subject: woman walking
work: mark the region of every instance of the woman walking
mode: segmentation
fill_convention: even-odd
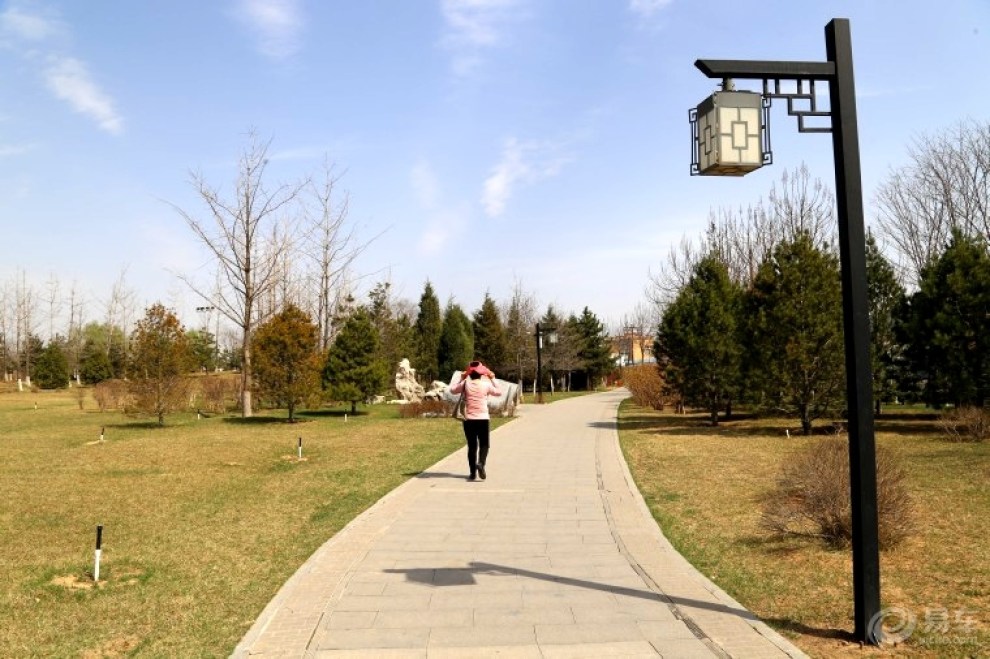
[[[490,418],[487,397],[502,395],[495,381],[495,374],[479,361],[472,361],[461,375],[461,379],[450,387],[450,391],[455,394],[463,393],[465,406],[463,427],[468,449],[468,460],[470,472],[468,480],[473,482],[479,475],[482,481],[487,477],[485,466],[490,444]]]

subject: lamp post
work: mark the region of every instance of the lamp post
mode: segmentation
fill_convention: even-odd
[[[715,60],[698,59],[694,65],[710,78],[723,78],[722,91],[712,95],[689,113],[692,127],[692,174],[743,175],[773,161],[768,128],[771,99],[787,99],[788,115],[797,117],[799,132],[832,132],[840,253],[848,415],[852,524],[852,548],[855,639],[877,645],[881,640],[879,557],[875,446],[870,357],[870,334],[866,271],[864,219],[850,28],[848,19],[834,19],[825,26],[826,62]],[[763,92],[735,92],[732,79],[763,80]],[[819,110],[814,83],[821,81],[828,83],[830,110]],[[805,118],[829,118],[830,127],[805,126]],[[796,92],[782,92],[780,81],[796,82]]]
[[[218,313],[216,332],[214,336],[214,371],[219,372],[219,349],[218,345],[219,323],[219,315]],[[207,315],[207,320],[204,324],[204,329],[208,331],[209,316],[212,312],[216,311],[216,307],[212,306],[201,306],[196,307],[196,311]]]
[[[556,332],[554,328],[541,328],[541,324],[537,321],[535,334],[536,342],[536,354],[537,360],[536,381],[537,401],[538,405],[543,403],[542,375],[542,357],[543,339],[545,335],[549,344],[555,344],[557,340]]]

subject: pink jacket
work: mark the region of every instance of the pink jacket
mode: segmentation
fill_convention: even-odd
[[[476,380],[468,379],[461,380],[450,386],[450,391],[456,395],[465,390],[465,420],[485,420],[490,418],[487,401],[487,396],[498,396],[502,393],[493,380],[483,377]]]

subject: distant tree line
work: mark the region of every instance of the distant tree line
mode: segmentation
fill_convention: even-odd
[[[841,297],[833,194],[804,168],[784,174],[766,201],[739,212],[713,211],[706,231],[698,242],[685,241],[673,250],[650,284],[651,299],[662,310],[653,350],[669,390],[681,403],[707,410],[713,423],[732,413],[733,403],[796,416],[809,434],[815,419],[844,414],[845,384]],[[867,240],[867,269],[875,411],[881,413],[884,402],[922,402],[932,406],[984,406],[990,388],[990,168],[990,125],[969,123],[916,143],[908,165],[893,170],[876,195],[879,234],[893,254],[887,255],[871,232]]]

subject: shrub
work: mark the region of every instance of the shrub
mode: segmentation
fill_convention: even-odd
[[[198,379],[200,400],[203,409],[216,414],[222,414],[237,404],[237,392],[239,388],[239,378],[213,375],[203,377]]]
[[[848,441],[837,436],[820,440],[784,460],[776,487],[767,495],[763,506],[761,524],[767,531],[779,536],[798,536],[819,538],[836,547],[848,547],[852,537]],[[879,522],[879,545],[881,549],[893,548],[916,530],[910,497],[906,489],[904,473],[893,454],[882,447],[877,447],[877,502]]]
[[[401,418],[417,418],[426,416],[433,417],[447,417],[451,416],[453,409],[453,404],[447,402],[442,399],[424,399],[424,400],[405,403],[399,406]]]
[[[939,425],[944,434],[950,441],[961,442],[983,442],[990,434],[990,416],[981,408],[968,406],[953,409],[940,416]]]
[[[624,367],[623,378],[625,386],[630,392],[635,403],[643,407],[649,407],[656,410],[663,410],[666,400],[666,392],[665,383],[657,367],[654,363]]]
[[[93,395],[100,411],[113,410],[123,410],[129,403],[129,394],[127,383],[122,380],[106,380],[93,386]]]

